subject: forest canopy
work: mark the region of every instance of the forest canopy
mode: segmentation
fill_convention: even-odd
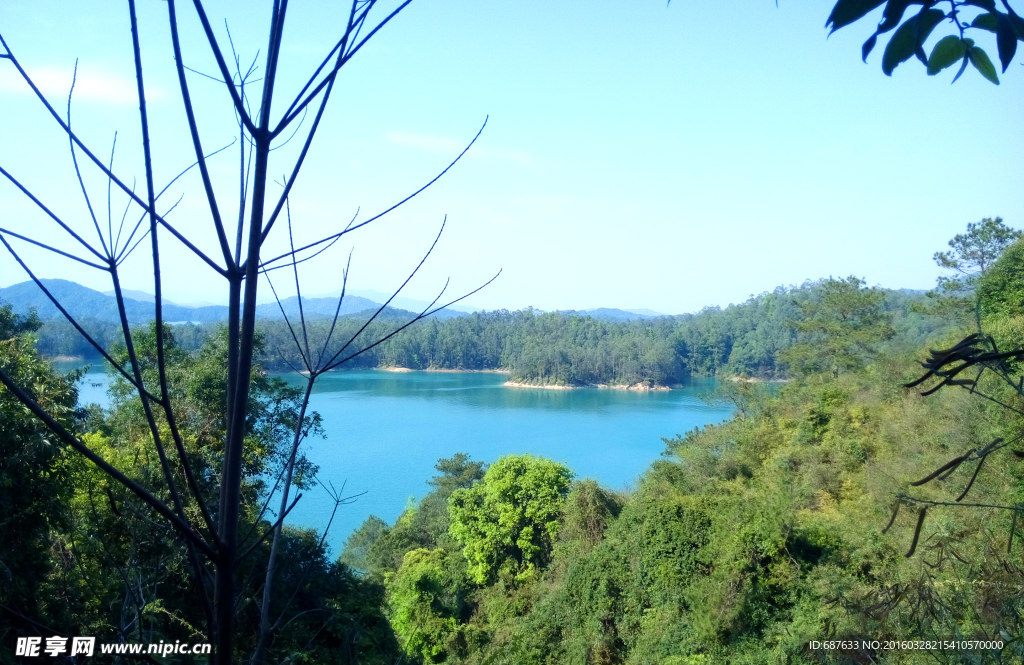
[[[530,384],[576,386],[603,384],[661,386],[679,385],[691,376],[730,375],[767,379],[785,379],[797,357],[779,355],[811,332],[808,325],[821,301],[828,301],[837,284],[858,284],[854,292],[864,292],[879,302],[875,316],[884,318],[894,330],[884,343],[917,346],[943,323],[921,311],[926,299],[924,293],[900,290],[868,289],[861,279],[854,278],[811,280],[798,287],[780,287],[726,308],[710,307],[694,314],[611,322],[575,312],[493,311],[423,322],[349,362],[347,368],[401,367],[415,369],[506,370],[511,381]],[[284,320],[260,319],[259,326],[263,341],[262,367],[269,370],[288,371],[302,364]],[[95,358],[71,325],[58,319],[47,320],[39,333],[39,349],[44,355]],[[173,327],[180,347],[195,350],[218,329],[216,324],[186,324]],[[360,339],[376,339],[404,320],[402,312],[391,312],[370,324]],[[365,323],[368,314],[354,314],[340,318],[335,336],[345,340]],[[85,325],[101,341],[118,335],[116,327],[94,319]],[[308,323],[312,338],[325,334],[332,321],[313,317]],[[849,345],[844,363],[856,362],[862,351]]]

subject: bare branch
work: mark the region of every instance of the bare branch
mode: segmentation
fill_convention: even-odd
[[[345,55],[345,63],[349,60],[382,28],[410,4],[413,0],[406,0],[402,4],[393,11],[379,23],[353,48]]]
[[[300,492],[295,498],[291,504],[271,527],[254,542],[253,544],[237,557],[237,561],[241,561],[248,557],[253,551],[282,525],[284,520],[302,497],[303,496]]]
[[[191,164],[180,172],[162,188],[155,198],[158,201],[162,196],[174,183],[200,163],[197,161]],[[148,213],[144,209],[143,213],[134,227],[125,244],[125,248],[129,244]],[[232,142],[206,155],[206,160],[231,147],[235,142],[234,138]],[[157,219],[164,219],[177,204],[161,216]],[[122,257],[120,253],[117,258],[119,263]],[[129,207],[132,202],[131,199],[128,203]],[[119,230],[118,239],[120,236],[120,228]],[[125,213],[127,215],[127,207]]]
[[[297,252],[311,248],[340,237],[345,234],[367,225],[391,212],[423,192],[448,172],[466,153],[474,144],[485,128],[489,118],[489,115],[474,137],[458,156],[443,170],[427,183],[404,199],[365,221],[355,225],[350,224],[341,232],[324,238],[299,248]],[[264,267],[271,266],[278,261],[291,255],[287,253],[263,262]],[[271,221],[264,231],[264,240],[270,227]],[[283,206],[283,201],[280,201],[275,213]]]
[[[52,294],[10,245],[0,233],[0,241],[19,264],[30,278],[51,302],[82,336],[141,394],[143,394],[157,402],[156,397],[151,394],[111,357],[81,326]]]
[[[334,363],[328,367],[325,367],[323,371],[328,371],[364,353],[381,344],[417,322],[449,307],[475,294],[490,284],[500,276],[501,270],[497,274],[479,287],[443,305],[429,311],[425,310],[415,318],[374,343],[347,357]]]
[[[332,319],[332,323],[321,348],[318,353],[316,366],[320,367],[323,356],[326,352],[333,335],[340,313],[341,307],[346,293],[347,283],[352,255],[352,251],[350,251],[346,265],[343,274],[343,280],[342,287],[335,313]]]
[[[0,174],[2,174],[45,213],[59,225],[66,232],[102,261],[106,262],[108,257],[105,256],[91,246],[58,217],[33,194],[0,165]]]
[[[283,304],[275,289],[268,275],[267,280],[275,300],[283,317],[302,359],[307,371],[313,371],[309,359],[303,354],[303,348],[298,339],[294,329],[283,307]]]
[[[333,79],[330,87],[326,91],[299,155],[292,169],[292,173],[285,184],[285,188],[266,224],[261,235],[261,244],[265,242],[270,230],[280,213],[283,202],[287,200],[292,186],[302,166],[323,115],[333,84]]]
[[[220,547],[219,538],[190,464],[176,421],[170,398],[167,379],[162,306],[162,285],[158,235],[155,211],[156,197],[153,175],[153,164],[149,138],[149,123],[144,88],[143,72],[134,0],[129,0],[129,4],[137,84],[150,220],[150,237],[152,245],[152,262],[154,274],[154,310],[157,364],[162,406],[187,483],[215,543]],[[179,511],[183,516],[183,509],[158,432],[154,427],[154,438],[171,492]],[[197,158],[201,171],[205,173],[205,160],[196,134],[195,143]],[[115,269],[115,292],[120,303],[120,292]],[[190,103],[187,97],[187,88],[183,88],[183,96],[190,111]],[[224,244],[226,260],[230,263],[230,253],[226,248],[226,239]],[[148,406],[143,399],[143,406],[150,418]],[[133,362],[141,384],[141,376],[134,361]],[[218,216],[218,230],[223,234]],[[200,577],[201,573],[197,568],[196,575]]]
[[[281,120],[273,133],[275,136],[283,130],[283,124],[285,119],[289,117],[306,92],[326,65],[337,52],[343,53],[353,26],[353,20],[358,2],[352,2],[348,20],[345,31],[342,37],[328,53],[323,60],[298,93],[295,98],[284,113]]]
[[[91,267],[104,271],[108,271],[109,267],[90,262],[86,260],[43,243],[4,228],[0,226],[0,235],[6,234],[47,250],[84,264]]]
[[[308,336],[308,331],[304,313],[304,309],[302,301],[301,287],[297,268],[297,264],[293,263],[293,268],[296,291],[296,295],[304,341],[305,349],[305,357],[307,361],[311,359]],[[291,249],[294,253],[294,243],[292,231],[292,224],[290,214],[290,205],[286,200],[287,220],[289,235],[289,241]]]
[[[248,114],[240,97],[233,84],[231,75],[212,29],[201,0],[193,0],[193,4],[202,25],[208,43],[216,60],[225,84],[230,94],[236,111],[245,127],[251,134],[256,135],[258,131]],[[170,4],[175,0],[168,0]]]
[[[330,490],[325,489],[334,501],[334,506],[330,517],[325,527],[318,544],[318,549],[323,547],[330,529],[339,507],[350,503],[356,498],[365,494],[365,491],[346,497],[341,497],[341,492],[344,492],[345,483],[340,492],[334,490],[333,485]],[[286,615],[288,610],[301,588],[304,581],[313,567],[311,562],[306,568],[295,585],[292,594],[286,602],[277,620],[269,630],[271,632],[278,630],[284,627],[281,623]]]
[[[401,292],[405,286],[409,283],[431,254],[440,238],[446,224],[446,216],[440,228],[438,233],[433,242],[421,260],[404,281],[385,303],[381,304],[375,312],[343,346],[332,357],[327,364],[330,367],[317,368],[319,373],[338,365],[331,365],[354,341],[388,306]],[[428,307],[432,306],[437,300],[437,297]],[[414,321],[419,320],[420,316],[412,320]],[[408,326],[403,326],[401,329]],[[382,340],[376,343],[381,343]]]
[[[130,209],[133,202],[133,198],[129,198],[126,204],[119,226],[117,237],[112,243],[114,247],[119,246],[121,235],[124,227],[124,223],[127,217],[128,212]],[[134,194],[136,182],[133,178],[132,192]],[[108,178],[108,186],[111,182]],[[140,220],[144,218],[144,215]]]
[[[268,273],[278,269],[289,268],[294,265],[298,265],[313,259],[333,246],[342,236],[338,236],[333,239],[323,247],[312,254],[306,257],[287,263],[277,265],[269,268],[264,268],[261,263],[260,271],[263,273]],[[349,227],[352,222],[350,221]]]
[[[354,47],[345,52],[344,49],[348,42],[349,30],[357,25],[360,30],[373,3],[371,2],[354,24],[351,23],[342,40],[331,50],[332,55],[340,46],[341,50],[335,66],[332,70],[301,102],[290,107],[290,112],[284,116],[273,133],[277,134],[293,121],[299,111],[303,109],[327,86],[332,86],[338,72],[355,54],[360,48],[382,28],[410,4],[412,0],[407,0],[373,28],[367,36]],[[317,69],[317,73],[322,69],[323,64]],[[308,87],[309,82],[303,89],[303,93]]]
[[[112,252],[107,246],[104,240],[83,179],[81,173],[77,160],[74,142],[69,139],[69,146],[76,176],[80,186],[89,213],[102,246],[107,257],[110,258]],[[77,78],[77,72],[78,60],[76,59],[71,87],[69,91],[67,105],[67,124],[70,129],[71,126],[71,104],[73,92]]]
[[[107,191],[108,225],[108,237],[111,243],[109,254],[116,254],[116,246],[114,246],[114,235],[112,229],[112,200],[111,196],[112,182],[108,177]],[[113,167],[113,163],[116,146],[117,132],[115,131],[112,145],[110,161],[108,165],[108,170],[112,171]]]
[[[41,102],[64,131],[70,136],[72,141],[87,155],[94,164],[124,192],[141,207],[148,210],[145,202],[135,194],[134,190],[129,188],[107,168],[105,164],[91,152],[57,113],[29,76],[15,57],[11,54],[10,58],[22,77],[28,84]],[[221,275],[226,276],[225,270],[216,264],[192,243],[164,220],[160,217],[156,216],[157,220],[188,248]],[[101,259],[106,258],[82,240],[68,228],[8,173],[0,167],[0,171],[30,198],[71,234]],[[9,48],[0,33],[0,44],[10,52]],[[156,215],[155,211],[151,213]]]
[[[192,101],[186,79],[179,40],[174,0],[168,0],[168,11],[172,42],[182,100],[194,149],[211,215],[226,265],[232,265],[233,263],[223,223],[202,147]]]

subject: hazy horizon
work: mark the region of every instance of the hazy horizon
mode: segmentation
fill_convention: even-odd
[[[468,313],[501,310],[517,311],[529,308],[542,312],[554,311],[587,313],[602,309],[610,309],[648,316],[677,316],[697,313],[706,308],[718,307],[723,309],[733,305],[738,305],[750,298],[766,293],[772,292],[777,288],[795,288],[801,286],[801,284],[782,285],[752,293],[747,298],[734,302],[718,304],[709,303],[691,311],[681,312],[660,312],[652,309],[624,306],[602,305],[586,307],[572,306],[559,307],[551,309],[535,308],[530,305],[519,307],[498,306],[491,308],[478,308],[458,303],[448,309]],[[418,311],[426,307],[430,302],[399,296],[392,301],[391,306],[397,309]],[[387,294],[373,289],[347,290],[347,296],[357,296],[382,304],[387,298]],[[179,300],[165,294],[165,302],[184,307],[226,306],[227,302],[191,302]],[[152,293],[126,288],[123,292],[125,297],[141,302],[152,302],[154,298]],[[337,298],[341,291],[330,293],[303,293],[303,299]],[[266,304],[275,301],[265,294],[258,297],[258,304]],[[922,292],[926,289],[912,289],[898,287],[889,290]],[[0,284],[1,289],[32,280],[24,280],[11,284]],[[105,295],[112,296],[114,292],[96,290]],[[295,298],[294,294],[281,298]],[[0,295],[0,305],[4,302]]]
[[[886,77],[880,69],[881,48],[863,64],[859,54],[875,14],[827,38],[827,8],[783,3],[692,5],[651,1],[623,8],[611,1],[560,3],[456,0],[449,3],[414,2],[346,66],[291,200],[297,242],[306,242],[345,225],[360,208],[362,220],[418,189],[448,164],[491,116],[482,136],[464,160],[422,195],[303,267],[304,291],[319,293],[337,290],[349,251],[354,247],[349,289],[390,291],[403,282],[447,218],[447,227],[432,257],[402,295],[429,302],[451,276],[448,294],[461,296],[503,270],[500,279],[465,303],[483,309],[535,307],[543,310],[605,307],[677,313],[742,302],[747,296],[810,279],[854,274],[886,288],[930,289],[941,272],[930,258],[970,222],[998,215],[1014,228],[1024,226],[1024,196],[1017,180],[1024,167],[1024,132],[1018,130],[1024,79],[1016,64],[995,87],[971,70],[952,86],[952,70],[930,78],[914,58]],[[0,6],[5,39],[62,114],[77,57],[74,127],[98,155],[109,155],[115,130],[119,132],[114,168],[129,183],[141,176],[130,34],[123,8],[9,0]],[[5,60],[0,60],[0,116],[8,126],[1,163],[84,236],[95,237],[62,134]],[[165,183],[193,160],[168,42],[164,7],[161,3],[139,5],[158,183]],[[332,44],[332,9],[297,5],[290,12],[279,80],[283,100]],[[171,300],[217,302],[226,298],[226,286],[166,233],[161,233],[166,293]],[[167,192],[168,205],[185,195],[170,219],[215,257],[219,252],[199,179],[193,171]],[[205,147],[229,146],[237,129],[221,87],[197,75],[190,79]],[[214,25],[228,17],[239,54],[250,61],[261,47],[266,18],[235,2],[217,8]],[[0,183],[6,228],[50,238],[52,223],[6,180]],[[101,273],[16,243],[40,276],[72,279],[97,290],[111,289]],[[230,151],[210,160],[225,216],[235,215],[237,180]],[[181,33],[188,65],[202,72],[216,69],[194,23],[186,22]],[[122,268],[124,287],[153,292],[144,243]],[[106,217],[106,182],[85,169],[94,205]],[[5,251],[0,254],[0,285],[26,279]],[[270,237],[271,253],[287,251],[287,229],[280,225]],[[298,149],[293,143],[275,154],[273,169],[285,168]],[[279,273],[274,285],[288,296],[291,277]]]

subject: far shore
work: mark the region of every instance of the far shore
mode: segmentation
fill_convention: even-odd
[[[540,384],[513,381],[509,380],[503,383],[504,387],[533,389],[556,390],[570,390],[586,388],[621,390],[640,392],[659,392],[670,391],[683,386],[677,385],[649,385],[643,382],[632,384],[607,384],[603,383],[580,385],[568,385]],[[504,369],[446,369],[436,368],[418,369],[396,366],[388,367],[364,368],[351,368],[363,371],[367,369],[393,373],[409,373],[416,372],[439,373],[468,373],[511,374],[510,370]],[[790,379],[770,379],[731,377],[727,379],[734,382],[757,383],[785,383]],[[55,362],[81,362],[85,359],[81,356],[69,356],[61,355],[47,358],[47,360]],[[303,375],[308,375],[309,371],[299,371]],[[96,360],[90,362],[102,362],[102,360]]]
[[[374,369],[380,371],[400,373],[415,372],[454,373],[486,373],[509,374],[510,372],[504,369],[442,369],[438,368],[416,369],[403,367],[393,366],[391,367],[379,367]]]
[[[621,390],[626,390],[642,392],[656,391],[654,392],[669,391],[673,388],[669,386],[659,385],[649,386],[643,383],[638,383],[630,385],[620,384],[603,384],[571,385],[535,384],[531,383],[507,381],[502,385],[508,387],[560,390],[568,390],[584,388],[591,388]]]
[[[507,381],[502,386],[508,387],[541,389],[554,390],[570,390],[581,386],[552,385],[554,384],[538,385],[527,383]]]

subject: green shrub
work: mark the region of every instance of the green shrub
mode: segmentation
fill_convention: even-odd
[[[524,581],[548,561],[559,527],[559,516],[573,474],[565,465],[530,455],[512,455],[501,458],[488,469],[483,479],[469,488],[455,490],[449,499],[450,534],[463,545],[471,576],[481,585],[491,581],[500,573],[507,574],[513,581]]]

